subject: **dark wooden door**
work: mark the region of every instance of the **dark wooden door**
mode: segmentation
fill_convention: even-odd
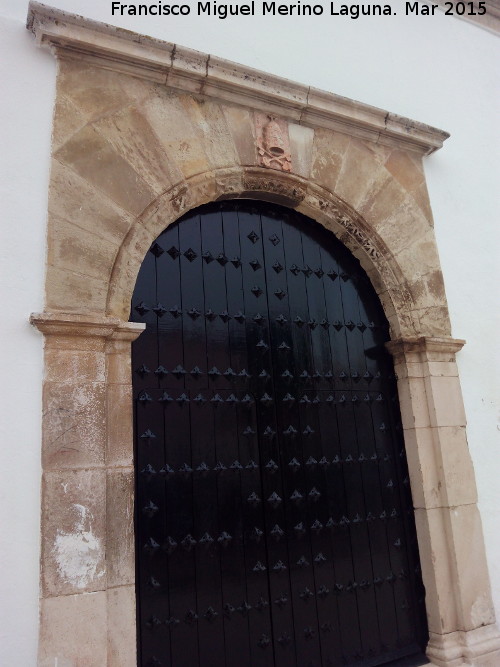
[[[426,632],[413,517],[392,365],[384,347],[389,331],[380,304],[360,265],[332,235],[298,213],[265,204],[241,201],[206,206],[191,212],[159,236],[144,259],[132,301],[132,319],[148,325],[133,347],[137,486],[136,508],[139,665],[182,667],[293,667],[382,664],[421,651]]]

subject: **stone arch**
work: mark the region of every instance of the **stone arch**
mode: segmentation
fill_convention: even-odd
[[[391,325],[392,337],[415,335],[419,330],[418,318],[414,312],[416,306],[402,269],[381,236],[351,207],[337,196],[318,184],[297,176],[271,172],[265,168],[237,166],[197,175],[187,180],[182,188],[176,186],[169,189],[151,203],[131,227],[119,249],[112,269],[106,307],[106,315],[124,319],[128,317],[130,299],[135,283],[135,279],[146,251],[152,242],[163,230],[189,210],[214,200],[233,199],[244,197],[279,203],[294,208],[315,220],[334,233],[354,254],[370,277],[384,308]]]
[[[45,336],[45,362],[42,458],[43,463],[40,665],[52,665],[58,660],[73,665],[132,667],[135,662],[133,500],[133,468],[130,345],[142,328],[128,322],[130,298],[141,261],[156,235],[190,208],[219,199],[253,197],[293,207],[331,230],[359,259],[380,298],[392,328],[389,348],[395,361],[423,573],[430,634],[427,656],[439,667],[497,664],[500,642],[494,619],[473,472],[467,446],[464,414],[455,356],[465,341],[453,341],[421,157],[439,148],[448,134],[394,114],[167,43],[115,29],[33,3],[28,22],[40,45],[50,46],[59,61],[49,191],[46,311],[30,318]],[[259,151],[259,116],[275,113],[286,145],[287,164],[265,164]],[[84,536],[91,535],[93,547],[89,552]],[[71,543],[74,554],[60,548]]]

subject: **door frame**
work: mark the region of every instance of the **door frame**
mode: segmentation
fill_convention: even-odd
[[[132,410],[130,348],[142,327],[128,322],[130,300],[143,256],[160,232],[190,209],[218,199],[255,198],[290,207],[312,218],[336,235],[360,261],[379,297],[392,330],[388,348],[394,357],[423,574],[430,637],[427,654],[436,666],[491,665],[500,657],[500,637],[495,623],[472,465],[467,447],[464,412],[455,356],[465,342],[452,338],[421,158],[441,145],[446,133],[371,107],[268,75],[212,58],[180,47],[124,32],[39,5],[31,5],[28,24],[40,45],[51,48],[59,61],[50,184],[45,312],[31,316],[31,321],[45,336],[42,437],[41,602],[39,664],[127,666],[136,663]],[[285,147],[286,160],[267,163],[264,126],[272,113]],[[124,150],[112,128],[122,122],[130,123],[131,136],[149,150]],[[146,102],[158,134],[153,138],[139,111]]]

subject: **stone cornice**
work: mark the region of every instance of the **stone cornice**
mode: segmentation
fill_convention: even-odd
[[[80,337],[89,338],[109,338],[132,341],[140,335],[146,326],[141,323],[126,322],[119,319],[90,314],[82,314],[52,313],[44,312],[31,314],[30,323],[46,336]]]
[[[429,360],[453,360],[457,352],[461,350],[466,341],[462,339],[456,339],[449,337],[432,337],[422,336],[420,337],[404,337],[392,340],[385,344],[386,348],[396,361],[417,355],[423,355]]]
[[[454,14],[454,17],[477,25],[495,34],[500,34],[500,0],[485,0],[482,4],[486,10],[485,14],[480,15],[476,12],[480,9],[479,0],[474,0],[473,4],[476,14],[471,16]],[[444,10],[448,10],[449,6],[450,0],[428,0],[423,0],[428,4],[433,4],[435,1]],[[455,6],[459,0],[451,0]]]
[[[441,130],[353,100],[313,88],[177,45],[97,22],[34,2],[30,2],[26,27],[32,31],[39,45],[50,49],[58,56],[82,59],[101,67],[131,74],[186,92],[203,95],[279,115],[301,124],[330,129],[373,142],[429,154],[442,147],[449,134]]]

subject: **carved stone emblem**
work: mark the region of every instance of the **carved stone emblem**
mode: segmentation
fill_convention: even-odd
[[[278,118],[272,115],[260,113],[255,113],[256,133],[256,140],[259,157],[259,162],[261,166],[287,172],[291,172],[291,157],[287,122],[283,119]]]

